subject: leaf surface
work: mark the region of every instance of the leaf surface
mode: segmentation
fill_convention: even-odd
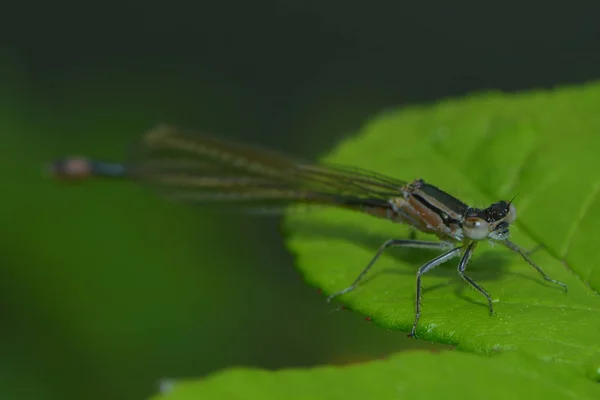
[[[460,349],[489,353],[510,349],[522,349],[543,358],[581,367],[595,375],[600,365],[600,250],[597,240],[600,234],[600,85],[596,84],[517,94],[486,93],[421,107],[411,107],[389,112],[375,119],[357,135],[341,144],[325,161],[353,165],[405,180],[422,178],[473,206],[484,207],[495,201],[515,199],[519,217],[511,231],[512,240],[526,250],[544,245],[531,256],[550,277],[568,284],[568,293],[546,281],[516,254],[498,246],[480,245],[466,272],[490,293],[494,301],[495,315],[489,316],[485,299],[465,286],[456,273],[457,259],[441,266],[425,275],[422,314],[417,334],[424,339],[458,345]],[[330,294],[350,285],[387,238],[407,238],[410,228],[356,212],[332,209],[319,212],[287,215],[288,247],[297,255],[297,265],[309,283]],[[395,248],[387,251],[357,289],[339,298],[348,308],[369,316],[382,327],[409,332],[414,318],[415,274],[418,267],[433,257],[435,252]],[[436,238],[419,233],[419,239]]]
[[[596,399],[600,394],[598,385],[578,375],[571,369],[543,362],[533,357],[510,353],[496,356],[493,362],[484,357],[458,352],[445,352],[437,354],[420,351],[401,353],[388,359],[350,366],[326,366],[309,369],[292,369],[276,371],[242,368],[232,369],[217,373],[201,380],[177,381],[163,385],[164,393],[154,396],[153,400],[218,399],[222,400],[305,399],[377,399],[381,400],[396,399],[435,399],[439,398],[488,399],[524,398],[533,399]]]

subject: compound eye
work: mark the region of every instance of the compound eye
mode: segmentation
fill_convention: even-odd
[[[513,223],[516,219],[517,215],[516,207],[512,204],[509,205],[509,210],[507,216],[505,217],[505,221],[509,224]]]
[[[471,239],[476,240],[481,240],[486,238],[489,234],[489,224],[484,220],[480,218],[473,217],[465,219],[463,226],[463,230],[466,236]]]

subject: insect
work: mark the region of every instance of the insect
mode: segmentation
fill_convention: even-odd
[[[487,300],[489,311],[493,315],[492,298],[486,290],[466,274],[466,268],[478,244],[483,240],[498,243],[517,253],[547,280],[567,290],[566,285],[549,277],[523,250],[509,240],[510,225],[517,219],[516,209],[512,201],[498,201],[485,208],[470,207],[456,198],[421,179],[407,182],[357,168],[333,166],[301,162],[275,152],[243,144],[229,142],[164,125],[160,125],[145,134],[129,162],[125,164],[115,164],[80,158],[63,158],[50,165],[51,174],[60,179],[78,180],[93,177],[127,178],[148,186],[164,197],[178,201],[190,203],[235,205],[240,207],[281,209],[293,204],[313,204],[339,207],[363,212],[398,223],[407,224],[420,231],[437,236],[440,241],[427,241],[408,239],[391,239],[382,244],[374,256],[350,286],[330,295],[328,301],[355,289],[386,249],[393,247],[406,247],[437,250],[442,253],[420,267],[416,275],[416,295],[414,323],[409,335],[415,337],[421,312],[422,276],[436,267],[454,258],[460,257],[457,270],[460,277]]]

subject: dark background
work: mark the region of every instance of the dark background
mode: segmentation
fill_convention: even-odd
[[[278,219],[213,215],[204,210],[167,204],[129,183],[103,182],[86,185],[59,185],[41,173],[41,165],[59,155],[76,153],[119,161],[144,130],[163,121],[227,137],[256,142],[309,158],[317,158],[383,109],[489,89],[512,91],[589,81],[600,77],[600,2],[578,10],[573,2],[568,9],[536,5],[500,3],[493,8],[482,3],[433,2],[420,5],[396,1],[275,1],[171,2],[106,0],[102,2],[53,1],[3,5],[0,14],[0,166],[3,187],[0,252],[0,398],[89,399],[135,399],[149,396],[162,378],[200,376],[235,364],[274,368],[360,361],[426,343],[407,341],[402,333],[387,332],[347,312],[335,312],[314,289],[304,284],[283,244]]]

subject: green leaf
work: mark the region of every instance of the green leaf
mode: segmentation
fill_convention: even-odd
[[[368,124],[361,133],[341,144],[326,161],[357,166],[409,181],[420,177],[474,206],[485,206],[494,201],[515,198],[519,218],[511,232],[512,240],[527,250],[541,244],[545,246],[531,256],[550,277],[568,284],[569,293],[546,281],[516,254],[499,247],[492,248],[483,242],[478,248],[466,272],[490,293],[494,301],[495,315],[489,316],[486,301],[457,277],[455,260],[438,267],[424,276],[423,309],[417,334],[424,339],[457,345],[462,349],[490,354],[505,349],[524,349],[542,358],[579,366],[596,374],[600,365],[600,299],[596,292],[600,287],[600,195],[600,84],[512,95],[496,93],[481,94],[424,107],[411,107],[385,114]],[[287,216],[288,246],[297,255],[297,265],[307,281],[329,294],[349,286],[387,238],[407,238],[410,228],[356,212],[333,209],[301,214],[291,214]],[[339,298],[351,309],[369,316],[382,327],[409,332],[414,319],[415,275],[417,268],[436,254],[420,250],[392,249],[384,254],[367,277],[356,290]],[[436,238],[419,233],[421,239]]]
[[[556,399],[572,398],[583,399],[597,399],[600,395],[600,386],[578,375],[574,370],[543,362],[533,357],[521,355],[513,352],[495,356],[493,363],[484,357],[458,352],[429,353],[419,352],[406,352],[384,360],[349,366],[325,366],[312,369],[292,369],[273,372],[256,369],[241,368],[228,370],[214,374],[202,380],[175,382],[161,395],[152,398],[157,400],[217,399],[224,400],[242,399],[246,400],[259,399],[366,399],[437,399],[459,397],[463,399],[503,399],[507,398]]]

